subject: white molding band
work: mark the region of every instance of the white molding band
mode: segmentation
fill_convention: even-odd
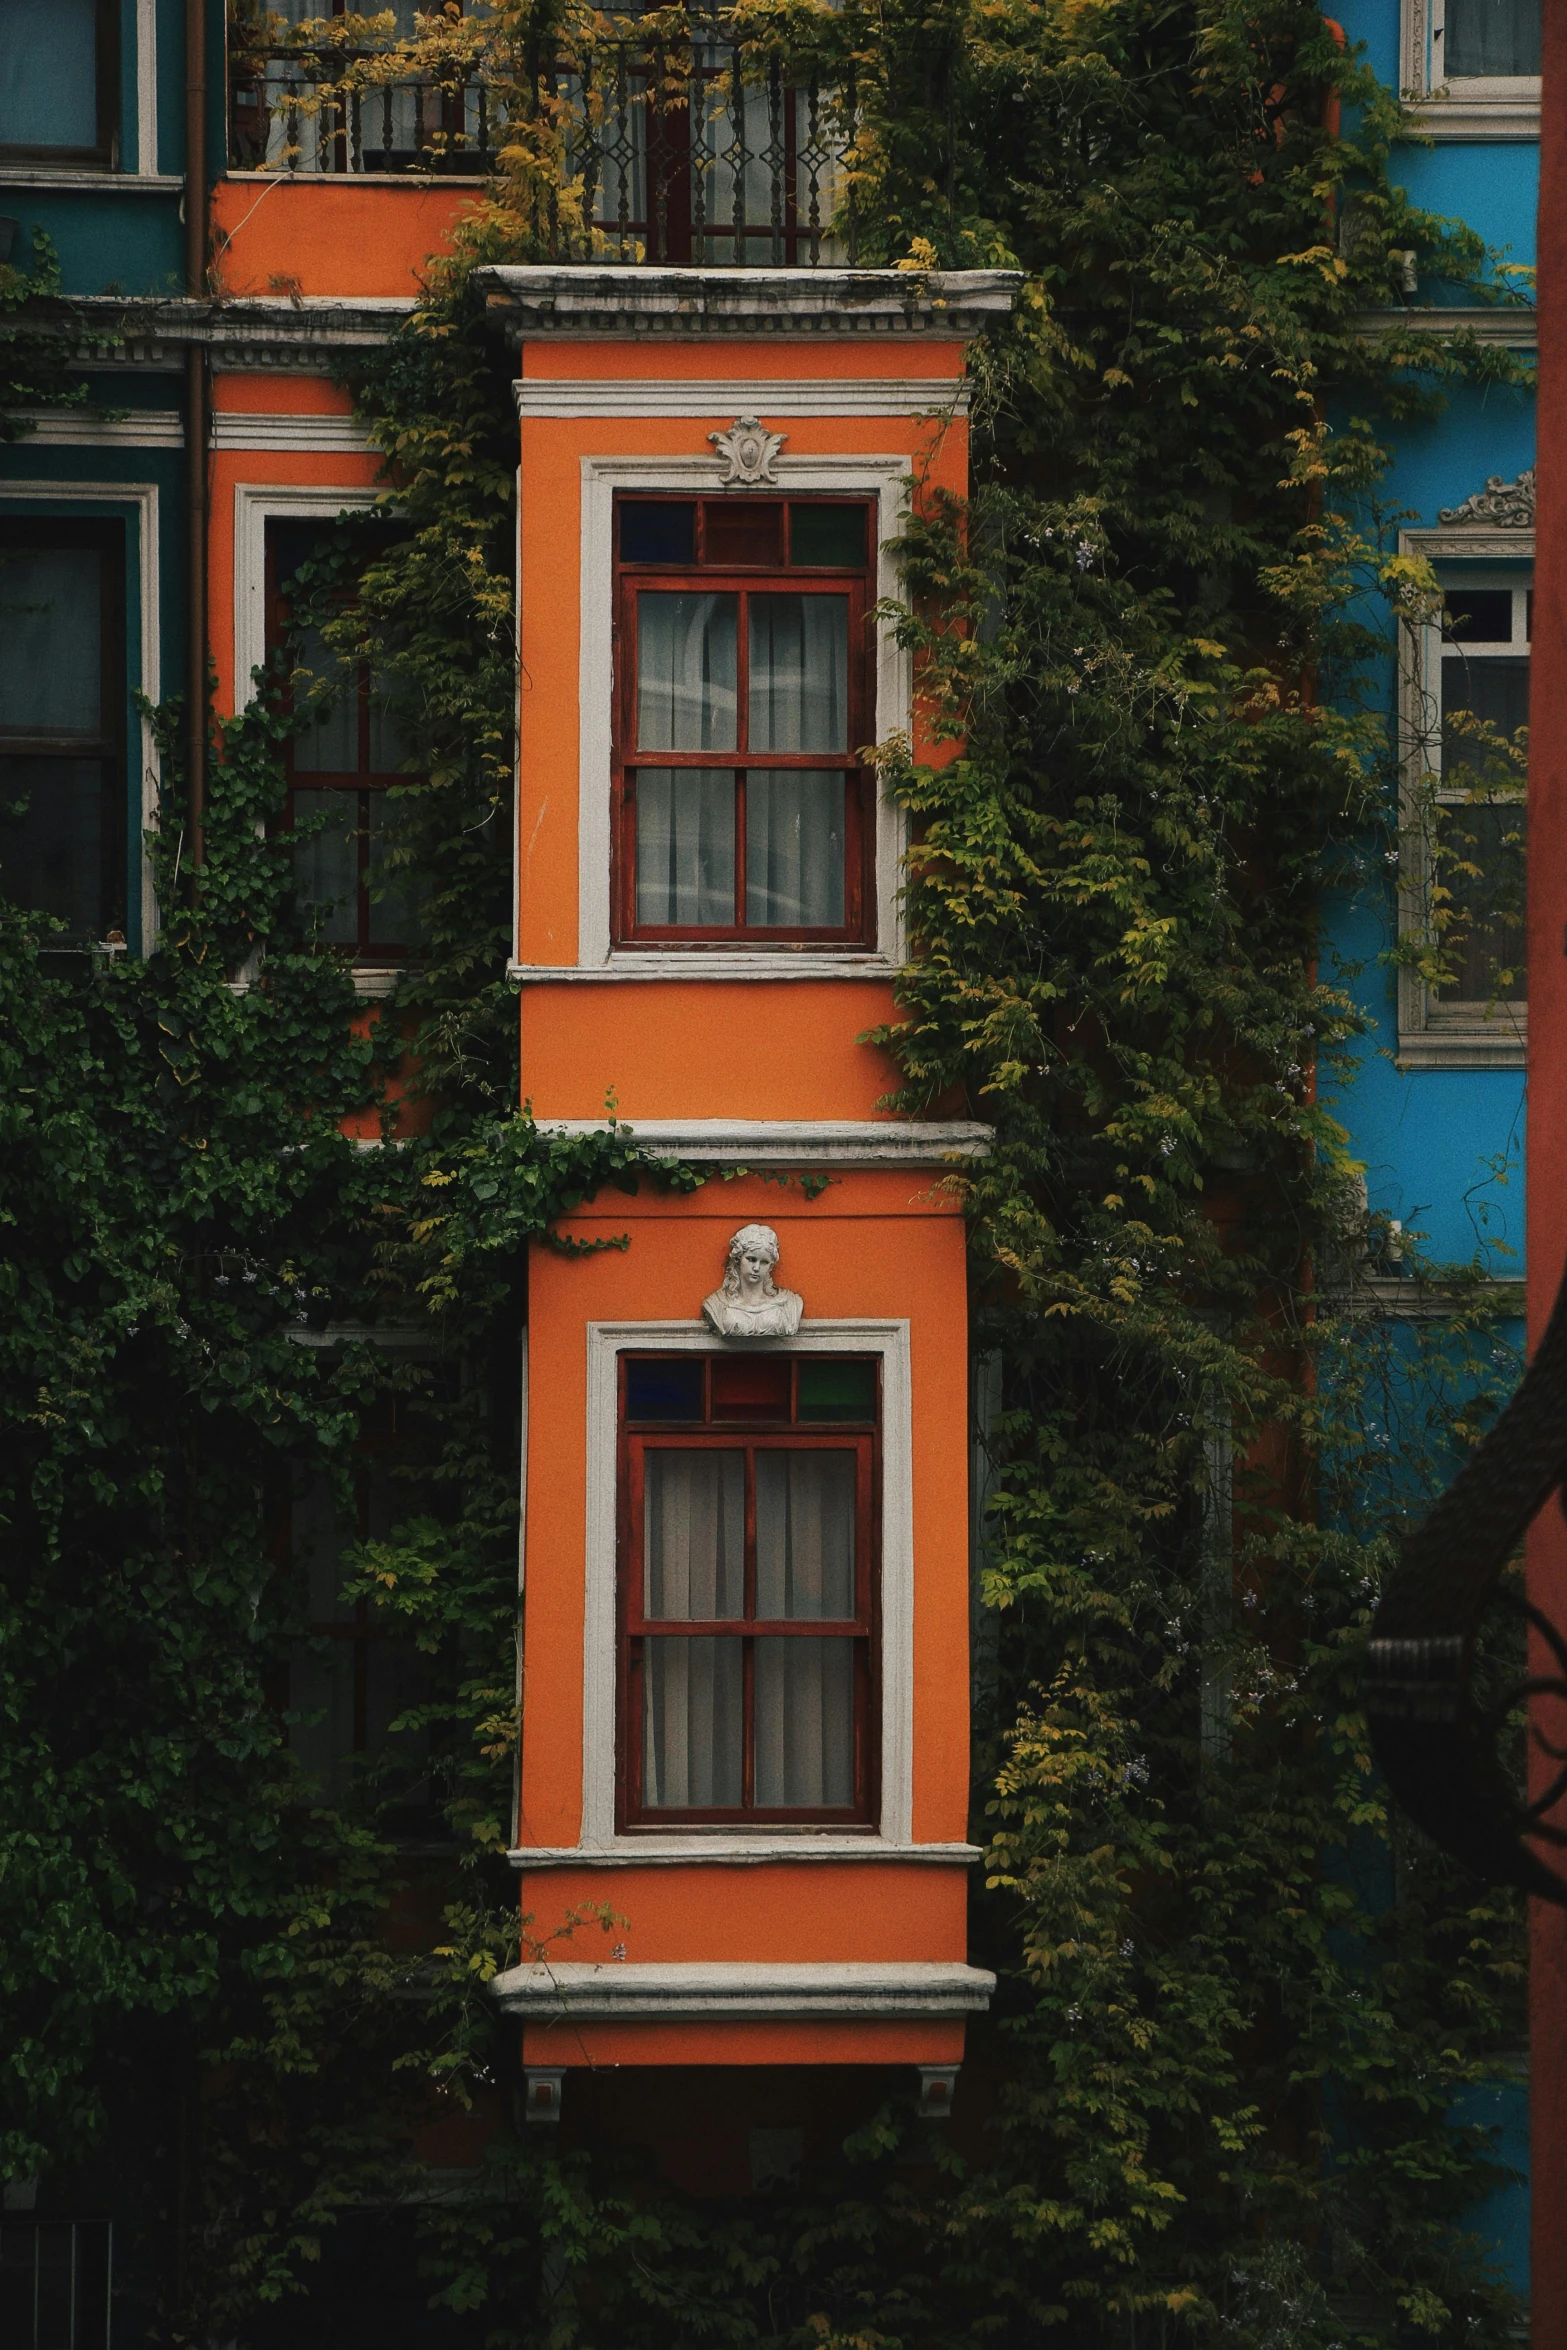
[[[343,512],[361,510],[376,503],[378,493],[365,485],[334,487],[282,483],[238,484],[234,488],[234,646],[236,707],[242,711],[256,697],[255,672],[265,664],[266,652],[265,575],[265,527],[269,516],[332,520]]]
[[[994,1974],[958,1961],[836,1961],[776,1962],[727,1961],[608,1963],[550,1961],[516,1967],[496,1976],[489,1989],[502,2011],[542,2022],[560,2018],[611,2020],[812,2020],[962,2016],[986,2011],[997,1983]]]
[[[1538,77],[1463,78],[1452,82],[1444,81],[1440,45],[1445,37],[1446,0],[1401,0],[1400,87],[1417,133],[1439,141],[1482,141],[1539,139],[1541,84]]]
[[[969,388],[961,378],[858,379],[672,380],[638,377],[582,380],[519,379],[512,387],[519,417],[564,419],[661,417],[668,418],[726,418],[744,414],[768,418],[813,417],[902,417],[930,414],[946,420],[968,414]]]
[[[588,1323],[584,1641],[583,1658],[583,1804],[580,1848],[584,1855],[643,1852],[646,1838],[617,1835],[615,1823],[618,1355],[627,1349],[723,1354],[725,1345],[699,1322]],[[913,1635],[914,1553],[910,1344],[907,1320],[844,1319],[813,1322],[778,1352],[880,1354],[882,1364],[881,1755],[881,1841],[905,1848],[912,1843]],[[725,1858],[722,1845],[697,1838],[707,1859]],[[737,1846],[752,1845],[750,1836],[736,1836]],[[526,1852],[512,1856],[526,1867]]]
[[[184,192],[184,175],[59,168],[30,163],[0,166],[0,189],[80,191],[116,195],[176,195]],[[119,303],[118,296],[70,296],[73,310],[84,302],[96,302],[102,310]]]
[[[38,447],[181,449],[184,444],[183,421],[178,411],[147,409],[111,417],[98,415],[85,408],[22,410],[29,426],[23,445]]]
[[[1511,300],[1489,306],[1414,306],[1363,311],[1355,317],[1354,330],[1361,338],[1374,339],[1391,332],[1427,334],[1449,337],[1461,333],[1481,343],[1533,351],[1539,339],[1535,305]]]
[[[135,507],[137,520],[140,599],[139,690],[154,704],[162,700],[159,490],[155,482],[0,480],[0,508],[12,500],[44,505],[87,502]],[[140,723],[141,780],[139,840],[130,871],[139,874],[140,953],[149,954],[157,936],[157,904],[144,836],[156,819],[161,769],[151,720],[143,714]]]
[[[728,1161],[752,1165],[857,1167],[890,1164],[935,1168],[960,1160],[989,1156],[994,1129],[975,1121],[666,1119],[617,1120],[615,1132],[648,1150],[676,1159]],[[572,1137],[607,1132],[606,1119],[538,1119],[538,1131]]]
[[[158,171],[157,41],[156,0],[136,0],[136,67],[137,177],[156,178]]]
[[[516,1847],[506,1855],[518,1870],[549,1871],[570,1868],[614,1869],[696,1865],[755,1866],[783,1861],[816,1863],[867,1862],[970,1867],[983,1858],[983,1848],[965,1843],[896,1844],[878,1836],[809,1831],[788,1835],[761,1832],[748,1836],[725,1830],[703,1835],[626,1837],[612,1847]]]
[[[591,965],[524,964],[513,959],[506,967],[506,977],[517,984],[728,981],[739,980],[794,981],[890,980],[900,967],[890,956],[850,951],[687,948],[612,951],[604,962]]]
[[[373,446],[356,418],[339,414],[272,414],[219,410],[213,415],[212,446],[220,450],[291,451],[321,453],[373,453]]]
[[[1541,135],[1541,104],[1536,83],[1536,95],[1531,99],[1433,97],[1409,108],[1413,129],[1437,142],[1537,142]]]
[[[587,263],[485,266],[474,273],[492,316],[516,337],[599,334],[667,335],[683,339],[775,335],[800,339],[905,335],[964,341],[1008,316],[1025,279],[1019,270],[928,271],[824,265],[813,267],[679,267]]]
[[[613,752],[613,505],[617,489],[682,489],[697,495],[715,488],[719,462],[706,453],[685,458],[592,456],[581,459],[581,596],[579,673],[578,966],[604,968],[611,957],[611,783]],[[779,488],[786,494],[857,491],[877,498],[878,600],[896,600],[901,584],[892,549],[907,515],[909,457],[892,454],[778,459]],[[903,960],[900,878],[906,835],[904,813],[884,792],[878,796],[875,841],[878,952],[891,965]],[[876,731],[879,741],[910,726],[912,700],[911,661],[885,628],[877,644]]]

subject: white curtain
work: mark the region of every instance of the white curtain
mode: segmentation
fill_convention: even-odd
[[[305,922],[320,940],[329,944],[356,944],[358,937],[358,870],[359,796],[356,790],[297,790],[294,799],[294,887]]]
[[[645,1730],[644,1793],[649,1806],[673,1809],[735,1807],[742,1801],[742,1642],[738,1637],[649,1637],[644,1643]]]
[[[644,1455],[644,1608],[650,1619],[697,1621],[741,1618],[744,1610],[745,1458],[739,1450],[656,1448]],[[644,1643],[645,1735],[645,1799],[661,1809],[738,1806],[742,1797],[742,1643],[738,1637],[651,1638]]]
[[[843,752],[848,750],[848,599],[839,595],[753,594],[750,600],[749,663],[749,744],[753,751],[798,752]]]
[[[846,778],[839,771],[748,770],[746,812],[746,919],[751,926],[841,927],[844,921],[845,825]]]
[[[636,895],[638,923],[652,925],[713,926],[733,924],[735,905],[735,784],[731,771],[699,769],[641,769],[636,776]]]
[[[638,747],[645,749],[701,750],[734,748],[737,743],[737,599],[734,594],[644,590],[638,597]]]
[[[1519,77],[1539,75],[1541,69],[1543,0],[1447,0],[1444,41],[1434,61],[1437,77]]]
[[[853,1803],[853,1642],[847,1638],[762,1638],[755,1642],[756,1803],[763,1807],[845,1807]]]
[[[849,1449],[818,1450],[759,1451],[756,1456],[756,1613],[759,1620],[802,1619],[846,1620],[854,1617],[854,1569],[856,1454]]]

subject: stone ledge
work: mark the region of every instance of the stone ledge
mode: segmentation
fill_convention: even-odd
[[[515,338],[592,333],[721,337],[726,335],[854,338],[889,334],[966,340],[1010,313],[1024,277],[1016,271],[910,271],[838,267],[705,269],[590,264],[491,266],[475,272],[493,317]]]
[[[562,2018],[632,2020],[648,2019],[767,2020],[959,2016],[986,2011],[997,1983],[994,1974],[957,1962],[734,1962],[592,1963],[563,1961],[520,1966],[497,1976],[489,1988],[503,2012],[539,2021]]]

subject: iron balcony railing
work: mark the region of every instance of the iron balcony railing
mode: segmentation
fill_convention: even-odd
[[[753,60],[717,18],[706,17],[676,55],[655,47],[635,29],[597,44],[590,57],[545,59],[537,68],[536,100],[579,126],[568,138],[562,192],[540,225],[547,258],[564,261],[598,258],[669,265],[810,265],[857,259],[852,177],[857,110],[853,83],[829,89],[815,79],[788,79],[777,60]],[[253,50],[231,70],[231,162],[237,167],[313,176],[418,171],[479,178],[493,172],[507,129],[506,103],[483,77],[461,84],[408,79],[354,86],[369,52],[321,51],[282,42],[259,55]]]

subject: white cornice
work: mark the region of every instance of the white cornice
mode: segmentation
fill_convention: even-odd
[[[250,413],[220,410],[213,415],[212,445],[218,449],[243,450],[279,450],[332,453],[368,453],[372,446],[356,418],[339,414]]]
[[[80,408],[28,410],[21,413],[31,427],[24,436],[25,445],[52,447],[181,449],[184,443],[183,422],[177,410],[140,410],[108,418]]]
[[[128,194],[180,196],[185,184],[183,176],[148,172],[95,171],[72,168],[53,169],[35,163],[0,165],[0,189],[87,192],[115,197]]]
[[[1512,303],[1503,305],[1427,306],[1374,310],[1360,313],[1355,320],[1355,333],[1365,339],[1378,339],[1389,334],[1410,333],[1450,336],[1462,333],[1477,342],[1533,351],[1538,340],[1537,315],[1532,305]]]
[[[753,415],[763,417],[905,417],[926,412],[945,418],[968,413],[969,387],[953,378],[768,379],[675,381],[642,377],[580,380],[521,379],[513,387],[519,417],[566,419]]]
[[[841,980],[891,979],[899,967],[891,958],[872,952],[753,950],[654,949],[613,954],[603,962],[570,965],[507,963],[506,977],[521,985],[718,981]]]
[[[609,1846],[519,1847],[508,1852],[509,1863],[519,1870],[608,1869],[704,1865],[753,1866],[787,1861],[793,1863],[888,1863],[971,1867],[983,1857],[983,1848],[965,1843],[900,1844],[880,1837],[812,1833],[791,1837],[762,1833],[740,1835],[725,1831],[717,1834],[628,1838]]]
[[[1538,141],[1541,134],[1541,106],[1538,94],[1531,98],[1506,99],[1428,98],[1405,109],[1408,128],[1438,142],[1499,142]]]
[[[888,1164],[929,1167],[989,1155],[994,1129],[976,1121],[665,1119],[617,1120],[616,1132],[647,1150],[669,1158],[778,1166],[854,1166]],[[606,1119],[540,1119],[539,1131],[571,1138],[605,1132]]]
[[[609,333],[690,337],[781,335],[809,339],[893,334],[965,339],[1008,315],[1024,280],[1021,271],[917,271],[820,267],[671,268],[591,264],[492,266],[474,272],[496,321],[518,337]]]
[[[866,1962],[822,1961],[764,1963],[724,1961],[608,1963],[554,1961],[516,1967],[496,1977],[489,1989],[503,2011],[547,2022],[551,2017],[758,2019],[957,2016],[986,2011],[997,1983],[994,1974],[954,1961]]]

